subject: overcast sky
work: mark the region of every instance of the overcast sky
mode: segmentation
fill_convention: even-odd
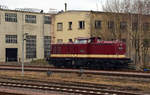
[[[103,1],[105,0],[0,0],[0,4],[3,5],[5,5],[9,6],[7,7],[11,9],[20,8],[33,8],[44,9],[42,10],[48,11],[50,7],[51,8],[59,10],[57,11],[64,10],[64,3],[66,2],[68,5],[68,10],[99,10],[100,12],[101,8],[101,3],[105,2]]]

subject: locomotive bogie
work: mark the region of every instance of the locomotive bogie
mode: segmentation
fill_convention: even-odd
[[[130,59],[109,59],[105,58],[107,59],[92,58],[52,58],[50,62],[52,62],[49,64],[52,64],[57,67],[68,68],[82,68],[97,69],[124,69],[128,68],[128,63],[130,63]]]

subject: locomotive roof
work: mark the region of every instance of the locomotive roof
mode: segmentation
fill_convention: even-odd
[[[98,41],[97,44],[116,44],[116,43],[121,43],[121,41],[115,40],[114,41]],[[56,44],[81,44],[81,43],[68,42],[68,43],[56,43]],[[87,44],[87,43],[84,43],[84,44]],[[83,44],[83,43],[82,43]]]

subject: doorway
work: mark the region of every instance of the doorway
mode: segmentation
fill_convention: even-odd
[[[17,61],[18,56],[17,58],[18,50],[17,48],[6,48],[6,62],[17,62],[18,60]]]

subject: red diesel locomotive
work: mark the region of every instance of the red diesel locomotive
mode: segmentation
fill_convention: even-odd
[[[49,64],[52,64],[57,67],[72,68],[83,68],[102,69],[112,69],[127,68],[129,63],[131,62],[130,58],[128,58],[125,56],[126,52],[126,44],[120,41],[101,41],[100,38],[89,38],[91,39],[83,38],[78,38],[73,44],[73,42],[62,44],[52,44],[51,47],[51,54],[49,60],[48,58]]]

